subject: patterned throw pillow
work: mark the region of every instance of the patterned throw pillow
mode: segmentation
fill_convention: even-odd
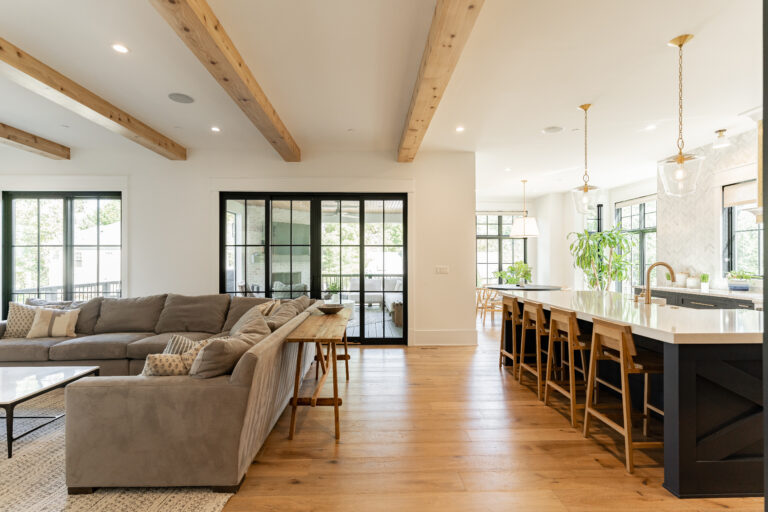
[[[32,306],[28,306],[10,301],[6,329],[3,338],[26,338],[31,328],[35,318],[35,313],[38,307]]]
[[[145,365],[141,375],[148,376],[169,376],[188,375],[189,369],[184,365],[181,354],[149,354],[146,358]]]
[[[195,347],[198,342],[185,337],[181,335],[172,335],[162,354],[177,354],[179,355]]]
[[[75,336],[75,328],[80,311],[79,309],[69,310],[58,310],[43,308],[38,308],[35,312],[33,323],[25,338],[64,337],[71,337]]]

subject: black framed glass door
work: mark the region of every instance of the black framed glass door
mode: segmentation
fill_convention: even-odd
[[[306,295],[350,308],[353,312],[348,331],[350,341],[371,344],[402,344],[407,342],[407,230],[407,197],[403,194],[301,194],[222,192],[220,198],[220,292],[233,295],[270,297],[284,299]]]

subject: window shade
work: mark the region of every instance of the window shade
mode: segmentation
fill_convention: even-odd
[[[649,195],[632,199],[619,202],[615,203],[615,208],[621,208],[634,205],[656,200],[657,196],[654,194]]]
[[[723,207],[725,208],[748,204],[753,204],[757,202],[757,181],[755,180],[748,181],[729,185],[723,187]]]

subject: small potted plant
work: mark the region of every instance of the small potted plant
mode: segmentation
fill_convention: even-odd
[[[709,292],[709,274],[707,273],[702,273],[700,277],[701,285],[700,283],[700,288],[702,292]]]
[[[666,281],[666,285],[669,286],[674,286],[674,283],[672,282],[671,275],[669,272],[666,272],[665,275]]]
[[[518,261],[512,265],[508,266],[506,270],[497,271],[492,274],[497,278],[501,278],[504,284],[517,284],[524,285],[526,282],[531,280],[532,270],[528,264],[522,261]]]
[[[730,271],[726,276],[727,277],[729,290],[734,291],[748,291],[750,287],[750,280],[753,276],[753,274],[747,271],[742,270]]]

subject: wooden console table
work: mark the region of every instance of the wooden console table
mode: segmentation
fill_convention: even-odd
[[[299,343],[298,347],[293,397],[291,401],[292,410],[289,434],[288,438],[293,439],[295,428],[297,410],[299,406],[333,406],[335,418],[335,439],[340,439],[339,409],[343,401],[338,395],[337,366],[337,360],[344,360],[346,368],[346,377],[349,381],[349,358],[346,331],[347,324],[352,313],[351,308],[346,308],[336,314],[332,315],[313,315],[309,317],[286,338],[286,342]],[[310,397],[299,397],[299,390],[302,378],[301,372],[304,343],[315,343],[317,352],[316,359],[323,373]],[[333,397],[318,397],[329,373],[333,373]],[[344,344],[344,355],[337,355],[336,344]],[[327,353],[323,355],[322,345],[328,345]]]

